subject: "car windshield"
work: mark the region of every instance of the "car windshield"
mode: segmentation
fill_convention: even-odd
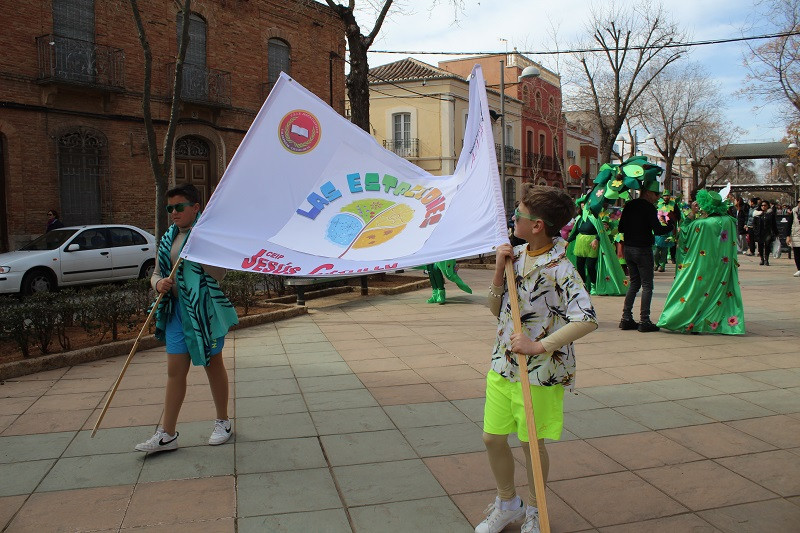
[[[24,251],[53,250],[59,247],[68,239],[76,233],[77,229],[56,229],[42,235],[29,243],[20,249]]]

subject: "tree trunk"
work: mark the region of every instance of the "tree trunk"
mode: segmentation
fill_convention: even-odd
[[[172,155],[172,148],[174,144],[174,136],[181,108],[182,70],[189,39],[188,24],[191,8],[191,0],[185,0],[181,8],[184,21],[175,68],[175,77],[173,81],[172,102],[169,122],[163,148],[163,159],[159,162],[157,138],[152,118],[151,101],[152,53],[138,6],[138,0],[129,0],[144,58],[144,71],[142,105],[142,110],[147,140],[148,157],[155,185],[154,222],[154,234],[158,240],[168,228],[168,218],[165,210],[166,200],[165,195],[168,189],[168,179],[171,171]]]
[[[350,69],[346,83],[351,112],[351,122],[370,134],[370,108],[369,91],[367,47],[363,44],[363,38],[359,32],[352,33],[348,31],[347,37],[350,61]]]

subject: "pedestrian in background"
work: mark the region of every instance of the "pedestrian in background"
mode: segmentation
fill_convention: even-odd
[[[46,227],[46,233],[59,228],[63,228],[64,226],[63,222],[59,218],[58,212],[54,209],[52,209],[47,212],[48,219]]]

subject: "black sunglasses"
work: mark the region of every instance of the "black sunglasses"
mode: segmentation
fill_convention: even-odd
[[[175,204],[170,204],[166,205],[166,211],[171,214],[173,211],[177,211],[179,213],[183,212],[185,208],[194,205],[194,203],[186,201],[188,202],[183,202]]]

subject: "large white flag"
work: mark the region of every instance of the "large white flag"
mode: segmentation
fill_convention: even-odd
[[[477,64],[471,74],[469,112],[463,149],[453,176],[434,176],[378,145],[370,135],[358,128],[288,76],[282,73],[237,151],[201,217],[192,230],[181,255],[189,260],[233,269],[293,276],[325,276],[400,269],[488,252],[508,239],[483,75]]]

